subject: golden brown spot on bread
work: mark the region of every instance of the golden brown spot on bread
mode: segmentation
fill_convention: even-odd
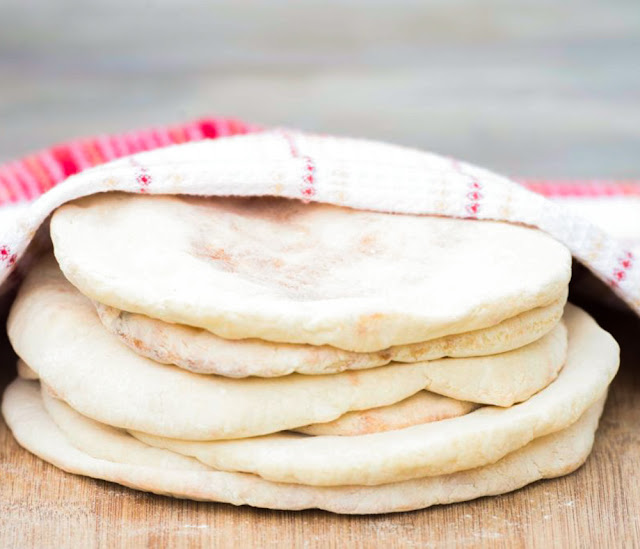
[[[235,266],[232,256],[228,253],[223,248],[213,247],[205,245],[198,246],[195,246],[192,253],[196,256],[209,261],[213,261],[216,265],[217,268],[226,271],[233,271]]]
[[[358,386],[360,382],[358,372],[354,371],[347,371],[347,374],[350,384],[354,386]]]
[[[357,328],[358,334],[363,336],[367,334],[371,329],[375,329],[378,320],[383,319],[384,315],[381,313],[373,313],[365,316],[360,319],[357,324]]]
[[[215,261],[221,261],[230,264],[231,262],[231,256],[222,248],[214,248],[216,249],[209,250],[208,254],[209,258]]]
[[[386,350],[379,351],[378,354],[383,360],[390,360],[392,357],[392,353],[390,349],[384,349]]]
[[[389,430],[389,426],[388,423],[378,416],[375,412],[372,414],[365,414],[362,419],[363,426],[360,433],[365,434],[379,432]]]
[[[375,235],[369,232],[360,238],[357,247],[357,251],[364,254],[369,255],[375,254],[377,250],[377,246],[378,242]]]
[[[139,350],[144,350],[146,346],[145,345],[143,342],[143,341],[138,338],[132,338],[131,340],[134,347]]]
[[[136,337],[131,335],[125,330],[117,329],[117,333],[126,344],[130,347],[132,347],[140,351],[143,351],[147,349],[147,347],[143,341]]]

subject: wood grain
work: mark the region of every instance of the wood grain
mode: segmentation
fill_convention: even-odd
[[[184,501],[141,493],[112,484],[63,473],[20,448],[2,422],[0,429],[0,547],[34,547],[196,547],[204,545],[214,547],[423,547],[430,548],[476,546],[507,547],[632,547],[640,544],[640,337],[640,320],[628,314],[599,310],[594,315],[622,343],[622,370],[614,382],[591,457],[579,471],[564,478],[540,482],[511,494],[408,513],[359,517],[339,516],[320,511],[284,512]],[[8,380],[12,375],[6,367],[3,375]]]

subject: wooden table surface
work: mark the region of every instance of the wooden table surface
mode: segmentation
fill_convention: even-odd
[[[630,315],[599,310],[595,314],[599,321],[616,336],[622,347],[622,367],[613,385],[600,426],[592,455],[581,469],[568,477],[540,482],[511,494],[414,512],[372,516],[340,516],[321,511],[285,512],[184,501],[136,492],[117,485],[67,474],[31,455],[17,445],[4,423],[0,426],[0,547],[159,547],[196,547],[202,545],[214,547],[425,547],[429,548],[475,546],[508,547],[637,547],[640,542],[640,336],[640,320]],[[14,375],[5,367],[5,383]]]

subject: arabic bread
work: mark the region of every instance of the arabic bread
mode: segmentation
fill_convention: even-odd
[[[227,339],[257,338],[269,341],[332,346],[352,351],[369,352],[488,327],[527,311],[551,304],[565,294],[571,271],[571,257],[567,248],[541,231],[506,223],[425,216],[385,214],[278,198],[218,198],[102,193],[65,204],[52,215],[51,232],[56,257],[66,277],[89,298],[112,307],[174,323],[203,328]]]
[[[456,334],[414,344],[395,346],[386,350],[367,353],[352,352],[325,345],[320,346],[271,342],[258,339],[231,340],[222,338],[206,330],[180,324],[169,323],[143,315],[124,311],[98,303],[94,303],[102,324],[128,346],[138,353],[160,363],[173,364],[192,372],[214,374],[230,377],[244,377],[249,376],[276,377],[296,372],[311,375],[369,368],[386,364],[392,361],[413,362],[438,359],[444,357],[465,357],[498,354],[522,347],[541,338],[559,323],[566,301],[566,293],[550,305],[534,309],[505,320],[494,326],[460,334]]]
[[[463,416],[393,431],[351,437],[325,436],[311,437],[293,433],[281,433],[242,440],[203,442],[183,441],[136,432],[131,433],[145,443],[194,457],[216,469],[257,474],[267,480],[323,486],[350,485],[375,485],[428,476],[436,476],[487,465],[524,446],[535,439],[566,428],[577,420],[601,395],[616,373],[619,362],[619,348],[614,339],[597,325],[587,313],[569,304],[563,318],[569,333],[569,347],[567,361],[556,380],[526,401],[509,408],[486,406]]]
[[[72,443],[46,412],[36,382],[17,380],[7,388],[3,398],[2,411],[8,425],[19,443],[28,450],[65,471],[121,484],[135,489],[183,498],[286,510],[317,508],[344,514],[371,514],[406,511],[509,492],[540,479],[566,475],[581,466],[590,452],[604,399],[597,400],[578,421],[568,428],[535,440],[491,465],[448,475],[429,477],[377,486],[321,487],[273,483],[252,475],[205,470],[187,470],[187,463],[195,469],[201,469],[195,460],[183,461],[183,468],[167,468],[164,457],[149,453],[149,447],[140,443],[133,449],[136,440],[121,431],[111,432],[119,440],[103,439],[104,427],[92,420],[80,417],[94,434],[85,433]],[[83,449],[92,438],[91,450],[96,456]]]

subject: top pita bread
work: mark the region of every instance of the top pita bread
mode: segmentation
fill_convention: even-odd
[[[109,193],[88,197],[60,207],[52,218],[51,233],[58,261],[66,277],[88,297],[113,307],[163,320],[203,328],[228,339],[256,338],[289,343],[326,344],[351,351],[368,352],[488,327],[528,310],[547,305],[561,297],[570,278],[571,258],[566,248],[542,232],[505,223],[377,213],[275,198],[255,199],[149,196]]]

